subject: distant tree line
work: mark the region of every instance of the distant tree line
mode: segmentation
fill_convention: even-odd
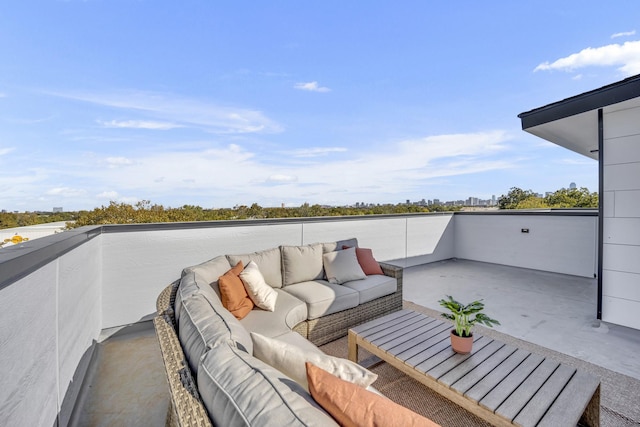
[[[419,213],[449,211],[459,211],[461,206],[430,205],[426,206],[411,204],[391,204],[333,207],[305,203],[298,207],[262,207],[255,202],[250,206],[243,205],[232,208],[206,209],[199,206],[187,205],[177,208],[172,208],[154,204],[145,199],[133,205],[111,201],[108,206],[104,206],[88,211],[53,213],[0,213],[0,229],[10,228],[61,221],[67,221],[67,229],[88,225],[173,222],[205,221],[253,219],[365,215]],[[498,199],[498,208],[504,209],[563,208],[579,207],[588,208],[598,207],[598,192],[591,193],[587,188],[573,189],[561,189],[544,197],[540,197],[532,191],[513,187],[509,192]]]
[[[133,205],[122,203],[112,202],[108,205],[89,211],[80,212],[74,222],[67,225],[72,228],[88,225],[164,222],[177,222],[256,219],[307,217],[338,216],[389,214],[420,213],[435,211],[459,210],[460,207],[433,206],[429,207],[409,204],[391,204],[373,205],[358,207],[331,207],[305,203],[299,207],[263,207],[256,203],[249,206],[243,205],[232,208],[206,209],[199,206],[187,205],[177,208],[167,208],[144,200]]]
[[[62,221],[74,221],[78,216],[78,212],[46,213],[35,213],[31,212],[27,213],[16,213],[0,212],[0,229],[13,228]]]
[[[570,189],[563,188],[548,194],[544,197],[540,197],[531,190],[523,190],[517,187],[512,187],[508,193],[499,197],[497,206],[501,209],[525,209],[548,208],[597,208],[599,204],[599,197],[597,192],[589,192],[588,188]]]

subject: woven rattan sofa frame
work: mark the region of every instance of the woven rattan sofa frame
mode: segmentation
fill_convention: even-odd
[[[189,367],[178,338],[173,307],[180,280],[177,280],[163,290],[157,299],[157,315],[153,320],[167,376],[170,394],[170,404],[168,409],[166,426],[197,426],[201,427],[213,425],[209,418],[206,410],[197,390],[197,385]],[[347,335],[348,329],[365,322],[402,309],[402,294],[403,268],[380,262],[384,274],[397,279],[397,289],[395,293],[362,304],[356,307],[316,319],[301,322],[293,329],[318,346]]]

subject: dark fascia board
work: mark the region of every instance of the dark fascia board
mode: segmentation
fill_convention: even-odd
[[[594,110],[635,98],[640,96],[640,74],[609,85],[538,108],[525,112],[519,114],[518,116],[521,120],[523,130],[564,118]]]

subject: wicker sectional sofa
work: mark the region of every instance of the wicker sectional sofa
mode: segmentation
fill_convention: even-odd
[[[357,239],[300,246],[283,246],[249,254],[219,256],[201,264],[183,269],[181,278],[163,290],[157,301],[158,314],[154,322],[168,379],[171,403],[167,417],[167,425],[183,426],[242,425],[335,425],[335,421],[316,403],[306,390],[282,372],[254,357],[254,334],[272,338],[310,353],[323,354],[318,346],[346,335],[351,327],[402,308],[402,268],[380,263],[383,273],[339,284],[330,283],[326,277],[327,272],[317,258],[345,247],[357,247]],[[257,264],[266,281],[278,294],[274,312],[255,308],[239,321],[222,306],[217,279],[239,262],[246,264],[251,261]]]

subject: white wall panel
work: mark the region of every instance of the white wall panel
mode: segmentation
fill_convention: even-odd
[[[637,313],[640,309],[640,122],[640,109],[634,108],[615,112],[605,115],[604,129],[605,135],[603,160],[605,164],[603,177],[605,193],[603,209],[607,217],[604,221],[603,250],[603,320],[640,329],[640,321],[632,313]],[[612,192],[614,196],[606,196]]]
[[[640,318],[637,314],[640,310],[640,303],[634,301],[608,296],[603,296],[602,305],[602,311],[603,313],[602,320],[607,322],[637,329],[640,329]]]
[[[0,375],[2,387],[0,387],[0,424],[8,426],[41,426],[50,427],[55,424],[58,411],[58,402],[56,330],[57,319],[56,302],[57,262],[52,262],[28,276],[0,290],[0,362]]]
[[[625,164],[608,165],[604,167],[604,190],[607,191],[634,190],[638,190],[640,185],[640,163],[627,163]]]
[[[596,270],[597,218],[591,217],[520,215],[457,215],[455,219],[455,256],[459,258],[588,277],[592,277]],[[529,233],[522,233],[521,229],[528,229]]]
[[[615,193],[614,208],[615,216],[619,218],[629,217],[640,218],[640,190],[630,190],[628,191],[616,191]],[[607,209],[606,205],[611,202],[605,201],[605,209]],[[635,229],[636,232],[640,233],[640,230]],[[637,186],[640,186],[639,182]]]
[[[603,235],[604,244],[638,245],[640,245],[640,218],[605,218],[604,221],[604,237]]]
[[[638,135],[634,135],[612,139],[606,140],[605,145],[606,149],[604,159],[605,165],[617,164],[635,162],[640,162],[640,134]],[[640,111],[639,113],[638,112],[640,118]]]
[[[604,115],[604,138],[606,139],[622,137],[640,134],[640,120],[637,118],[640,117],[640,108],[629,108],[624,110],[620,110],[610,113]]]
[[[604,270],[603,273],[603,295],[615,297],[635,301],[640,303],[640,274],[634,273],[629,273],[616,271]]]
[[[611,244],[603,244],[603,268],[607,270],[612,270],[624,272],[636,273],[640,274],[640,246],[619,245]]]
[[[454,219],[453,215],[412,218],[407,219],[407,256],[410,257],[424,255],[434,255],[438,260],[451,258],[453,255],[453,237]]]
[[[609,218],[615,216],[615,207],[616,191],[605,191],[603,194],[603,198],[604,218]]]

